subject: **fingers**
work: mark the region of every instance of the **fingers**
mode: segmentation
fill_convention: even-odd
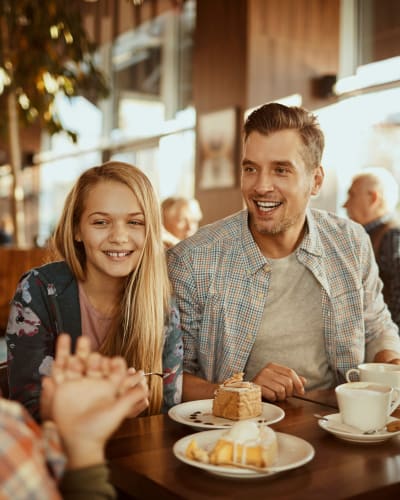
[[[81,336],[77,338],[76,351],[76,356],[82,360],[86,360],[89,356],[91,352],[91,346],[90,341],[88,337]]]
[[[149,406],[147,382],[145,380],[145,387],[141,382],[137,384],[132,388],[128,390],[118,398],[117,402],[114,406],[119,419],[119,423],[123,419],[128,417],[132,418],[137,416],[145,410]]]
[[[43,377],[42,382],[42,391],[40,397],[40,411],[41,417],[43,421],[52,418],[52,403],[56,386],[55,382],[52,378],[48,377]]]
[[[103,378],[103,357],[99,352],[94,352],[89,355],[86,360],[86,375],[91,378]]]
[[[115,387],[119,389],[124,380],[128,377],[128,371],[126,361],[121,357],[115,357],[111,359],[109,365],[109,379],[114,383]]]
[[[123,394],[127,391],[138,385],[140,385],[146,392],[148,395],[148,385],[146,377],[144,376],[144,372],[140,370],[140,371],[132,375],[128,373],[121,382],[119,386],[119,394]]]
[[[71,353],[71,337],[67,334],[60,334],[57,339],[55,353],[54,365],[61,369],[65,366],[68,359]]]
[[[65,368],[64,373],[65,380],[76,380],[82,378],[85,372],[86,367],[84,362],[75,355],[73,356],[69,356],[68,360],[67,360]]]
[[[294,394],[304,394],[304,386],[306,382],[305,378],[298,375],[295,371],[288,367],[274,363],[270,363],[261,370],[254,379],[254,382],[262,386],[262,393],[265,398],[271,401],[282,401]]]
[[[55,357],[52,369],[52,376],[54,381],[58,384],[62,383],[65,380],[74,380],[81,377],[85,370],[85,366],[84,362],[90,350],[90,342],[88,338],[83,337],[79,337],[77,341],[76,355],[75,356],[71,354],[71,339],[70,335],[63,333],[58,336],[56,344]]]

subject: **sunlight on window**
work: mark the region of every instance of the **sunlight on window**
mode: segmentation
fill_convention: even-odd
[[[322,128],[325,134],[326,145],[322,163],[325,168],[326,177],[321,195],[322,201],[326,196],[332,201],[330,194],[334,194],[334,206],[322,207],[336,211],[341,215],[345,215],[345,210],[341,207],[346,198],[348,188],[354,175],[364,167],[379,166],[387,168],[400,182],[400,87],[352,97],[316,111]]]

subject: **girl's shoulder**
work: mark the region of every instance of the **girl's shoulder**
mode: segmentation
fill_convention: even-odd
[[[74,276],[67,264],[63,261],[58,261],[45,264],[39,267],[32,268],[23,275],[21,277],[17,286],[16,293],[24,293],[27,289],[46,288],[49,295],[54,294],[58,291],[64,290],[72,281],[76,281]]]

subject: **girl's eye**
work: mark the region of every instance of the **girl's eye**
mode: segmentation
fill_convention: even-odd
[[[131,225],[140,225],[140,226],[144,225],[144,221],[138,220],[130,220],[129,223]]]
[[[103,220],[97,220],[93,221],[93,224],[96,225],[103,225],[107,224],[107,221]]]

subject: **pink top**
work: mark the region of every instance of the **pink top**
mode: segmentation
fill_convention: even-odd
[[[80,282],[78,283],[81,317],[81,327],[83,336],[89,337],[93,351],[98,351],[111,326],[113,319],[113,317],[106,316],[93,307],[85,293]]]

